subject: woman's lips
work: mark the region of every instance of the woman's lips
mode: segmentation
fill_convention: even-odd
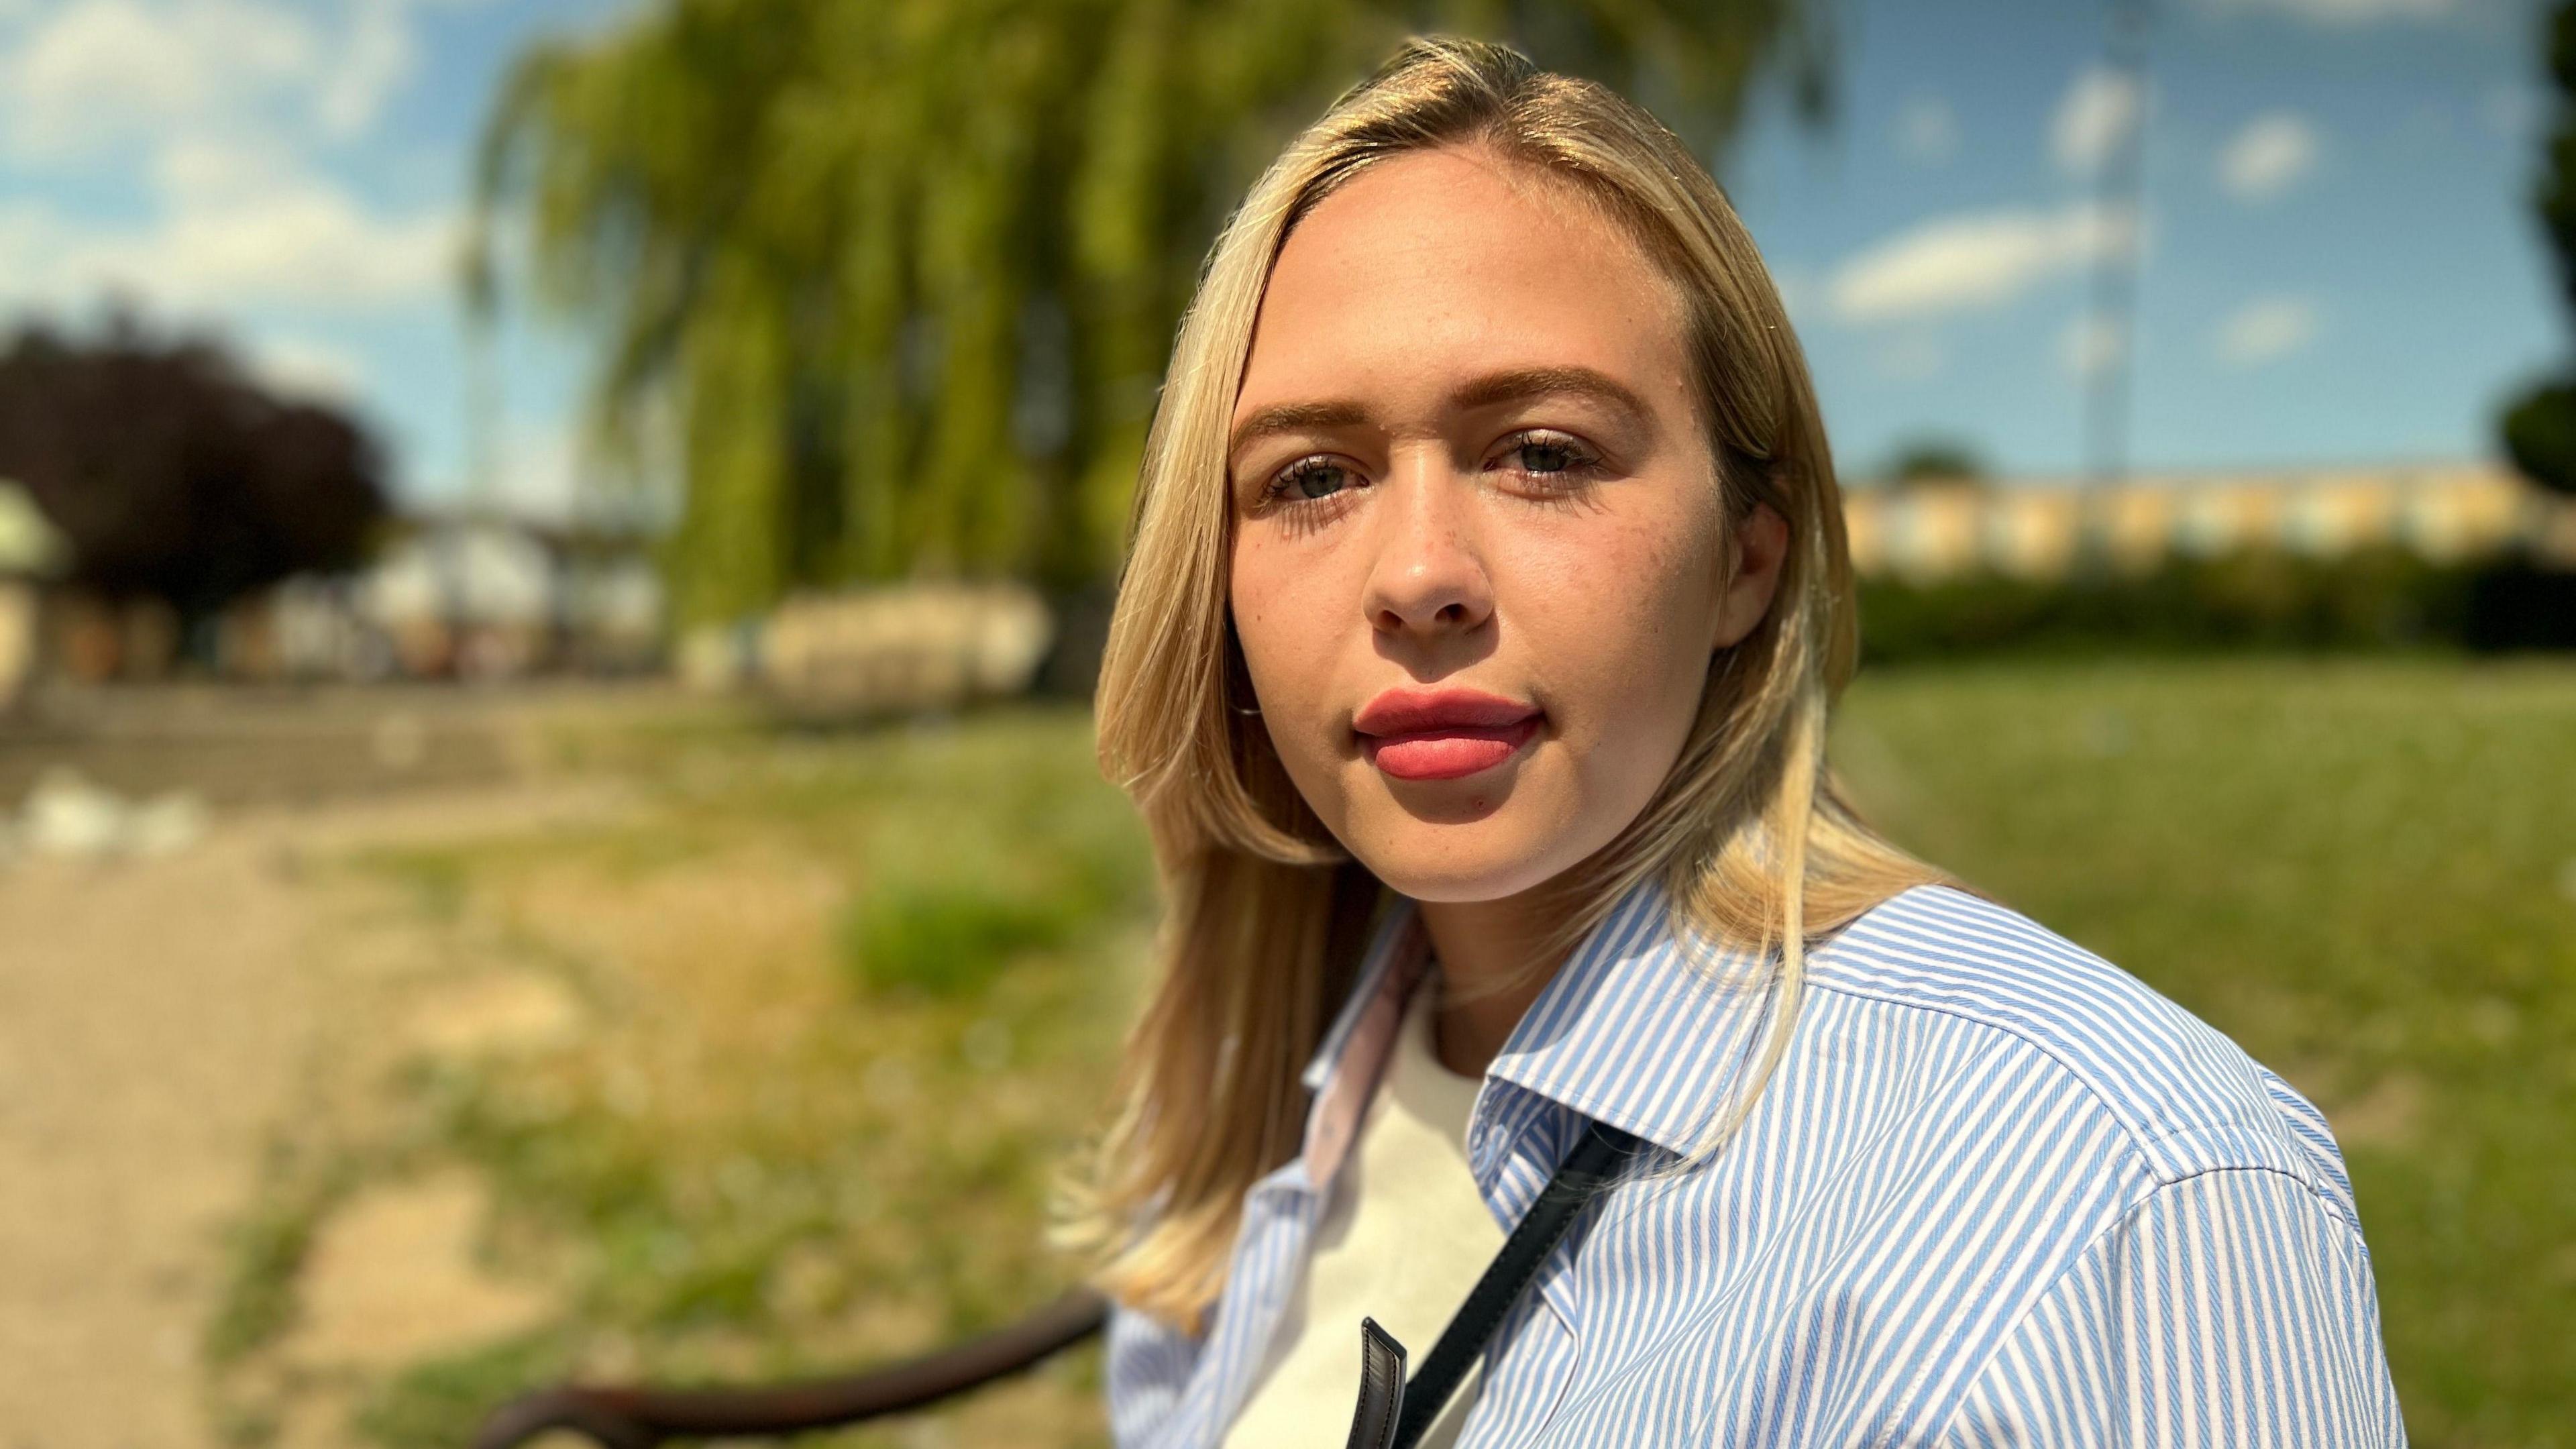
[[[1545,716],[1536,706],[1471,689],[1452,688],[1433,691],[1398,689],[1382,692],[1359,711],[1353,720],[1363,752],[1372,764],[1391,777],[1409,780],[1455,779],[1493,768],[1514,756],[1538,731]]]
[[[1537,733],[1541,719],[1534,715],[1518,724],[1500,727],[1463,725],[1388,736],[1361,735],[1362,749],[1373,765],[1393,778],[1408,780],[1445,780],[1474,774],[1504,763]]]

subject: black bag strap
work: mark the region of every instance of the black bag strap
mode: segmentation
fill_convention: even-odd
[[[1371,1320],[1363,1320],[1364,1374],[1362,1409],[1353,1426],[1351,1449],[1412,1449],[1453,1395],[1581,1209],[1612,1180],[1619,1164],[1639,1150],[1639,1140],[1622,1130],[1594,1121],[1532,1204],[1412,1377],[1393,1394],[1386,1393],[1381,1375],[1364,1373],[1366,1363],[1383,1363],[1385,1345],[1394,1345],[1394,1362],[1401,1368],[1404,1350]],[[1390,1397],[1394,1418],[1391,1434],[1376,1426],[1384,1421],[1368,1410]]]
[[[1364,1317],[1361,1325],[1362,1347],[1361,1383],[1348,1443],[1351,1449],[1375,1449],[1395,1443],[1406,1387],[1404,1380],[1406,1349],[1370,1317]]]

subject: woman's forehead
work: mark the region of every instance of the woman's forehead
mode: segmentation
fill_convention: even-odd
[[[1410,154],[1374,165],[1319,202],[1288,237],[1266,287],[1236,414],[1352,393],[1382,398],[1476,375],[1536,368],[1586,368],[1613,378],[1651,399],[1688,403],[1681,301],[1677,290],[1622,227],[1573,185],[1483,148],[1456,147]]]

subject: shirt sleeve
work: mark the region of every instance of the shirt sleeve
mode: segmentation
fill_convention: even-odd
[[[2369,1446],[2403,1446],[2406,1434],[2381,1343],[2379,1314],[2366,1251],[2355,1226],[2295,1176],[2273,1170],[2228,1168],[2160,1186],[2099,1238],[2014,1329],[1971,1387],[1941,1443],[1947,1449],[2000,1449],[2004,1446]]]
[[[1107,1325],[1104,1368],[1108,1415],[1114,1444],[1124,1447],[1145,1443],[1168,1420],[1196,1362],[1200,1342],[1151,1317],[1113,1303]]]

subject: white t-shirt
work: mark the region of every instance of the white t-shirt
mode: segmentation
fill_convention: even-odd
[[[1346,1438],[1359,1388],[1361,1318],[1372,1317],[1408,1350],[1408,1373],[1417,1369],[1506,1238],[1478,1190],[1468,1164],[1464,1137],[1483,1078],[1456,1075],[1440,1063],[1433,1049],[1432,1021],[1437,975],[1428,971],[1413,994],[1388,1062],[1315,1232],[1304,1272],[1269,1347],[1262,1375],[1224,1440],[1225,1449],[1329,1449]],[[1423,1449],[1449,1449],[1482,1382],[1479,1363],[1420,1442]]]

